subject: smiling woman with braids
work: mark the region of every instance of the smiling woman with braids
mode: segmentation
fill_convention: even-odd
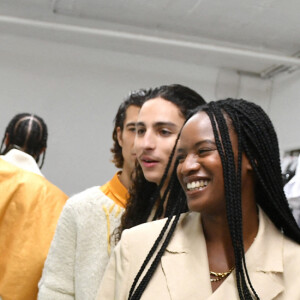
[[[177,151],[177,159],[172,177],[174,179],[175,171],[184,190],[190,212],[180,214],[180,206],[184,205],[179,187],[175,184],[169,191],[170,197],[180,199],[174,209],[175,217],[144,224],[123,232],[122,238],[109,264],[99,290],[98,299],[145,299],[171,299],[208,300],[240,299],[285,300],[300,299],[299,279],[300,249],[300,231],[291,213],[283,190],[277,137],[270,119],[260,107],[253,103],[243,100],[228,99],[210,103],[199,108],[185,124],[182,130]]]

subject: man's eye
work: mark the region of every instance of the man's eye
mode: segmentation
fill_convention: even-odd
[[[131,127],[127,129],[131,132],[135,132],[136,130],[136,128],[135,127]]]
[[[163,136],[167,136],[171,135],[171,132],[169,130],[165,129],[161,129],[160,132],[161,135]]]
[[[144,134],[145,133],[145,129],[143,129],[139,128],[141,129],[136,129],[137,136],[138,134],[139,136]]]

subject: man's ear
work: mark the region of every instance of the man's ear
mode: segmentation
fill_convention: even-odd
[[[41,155],[44,151],[45,153],[46,147],[43,147],[40,151],[39,155]]]
[[[117,139],[120,146],[122,147],[123,142],[122,139],[122,131],[120,127],[117,127],[116,132],[117,130]]]
[[[7,134],[6,132],[5,137],[4,143],[6,147],[10,144],[10,140],[8,132]]]

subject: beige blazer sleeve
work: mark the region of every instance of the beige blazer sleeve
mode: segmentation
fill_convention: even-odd
[[[120,299],[126,299],[127,292],[127,288],[122,279],[127,272],[128,274],[128,260],[124,254],[124,259],[121,259],[122,255],[121,253],[124,252],[121,248],[121,241],[116,247],[110,259],[109,263],[107,267],[102,281],[100,285],[96,299],[98,300],[101,299],[111,300]]]
[[[110,260],[99,288],[96,300],[127,300],[132,283],[142,264],[158,235],[165,221],[161,222],[153,222],[145,224],[148,230],[145,231],[145,226],[138,226],[132,229],[135,230],[126,230],[123,232],[121,241],[119,242],[111,256]],[[161,264],[159,264],[154,276],[151,280],[151,285],[148,285],[143,296],[143,300],[163,299],[166,300],[170,299],[170,295],[167,288],[166,279],[163,273]]]

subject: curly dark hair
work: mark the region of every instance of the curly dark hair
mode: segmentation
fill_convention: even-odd
[[[137,162],[136,167],[135,174],[133,174],[133,183],[129,191],[130,196],[127,202],[125,213],[122,215],[121,224],[116,231],[116,239],[119,239],[123,230],[127,229],[147,221],[150,215],[152,210],[160,197],[160,190],[161,186],[158,186],[154,183],[147,181],[144,176],[140,166]],[[179,109],[182,115],[185,119],[192,110],[201,105],[206,103],[204,99],[195,91],[185,86],[178,84],[174,84],[170,85],[164,85],[150,90],[145,101],[160,97],[175,104]],[[164,199],[159,204],[154,219],[161,217],[163,212],[163,205]],[[170,212],[171,208],[167,201],[167,208],[165,212],[166,217]],[[168,166],[167,167],[162,178],[166,178]],[[175,146],[172,152],[174,155]],[[173,178],[176,182],[177,177]]]
[[[47,145],[48,132],[47,127],[43,119],[35,114],[25,113],[21,113],[14,116],[12,120],[9,123],[5,131],[4,137],[3,137],[0,149],[1,154],[6,154],[10,150],[14,148],[19,149],[29,154],[34,157],[37,162],[39,162],[40,154],[43,148],[46,149]],[[8,138],[8,144],[3,151],[2,149],[6,138]],[[46,150],[43,153],[42,163],[41,161],[40,168],[41,168],[44,162]]]
[[[130,93],[125,99],[119,107],[118,111],[114,119],[114,129],[112,134],[113,142],[114,140],[113,147],[110,149],[113,154],[113,158],[112,161],[118,169],[123,167],[124,159],[122,153],[122,148],[119,143],[117,137],[117,130],[118,126],[122,132],[124,127],[124,122],[126,118],[126,112],[129,106],[134,106],[141,107],[145,100],[149,92],[145,89],[140,89]]]
[[[250,162],[256,176],[255,196],[256,202],[263,210],[277,228],[288,237],[300,245],[300,230],[293,216],[284,193],[281,172],[279,148],[276,133],[271,121],[261,107],[253,103],[240,99],[227,99],[209,103],[193,112],[192,115],[201,111],[206,112],[210,118],[218,151],[222,162],[225,192],[227,218],[234,252],[235,262],[236,285],[240,299],[247,300],[260,299],[251,283],[251,279],[248,274],[243,243],[241,194],[241,169],[242,153],[244,153]],[[133,300],[140,299],[145,289],[150,281],[175,230],[182,209],[186,204],[182,197],[182,191],[177,184],[167,188],[170,195],[169,201],[173,202],[173,214],[177,216],[173,218],[171,213],[162,230],[142,265],[131,287],[128,299]],[[238,141],[237,167],[235,162],[234,155],[229,133],[231,126],[236,133]],[[172,177],[176,176],[176,171],[178,159],[172,172]],[[147,271],[146,268],[151,260],[152,262]]]

